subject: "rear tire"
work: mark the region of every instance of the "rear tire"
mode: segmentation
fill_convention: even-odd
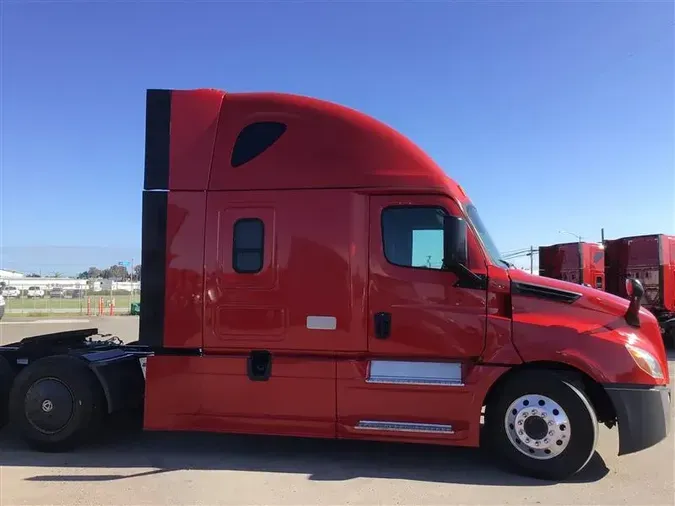
[[[50,452],[68,451],[88,441],[92,435],[100,425],[106,409],[106,401],[98,379],[85,363],[77,358],[62,355],[43,358],[38,360],[21,371],[15,381],[10,396],[10,415],[12,424],[29,446],[39,451]]]
[[[569,478],[587,465],[594,453],[599,433],[597,417],[590,402],[582,390],[566,379],[552,372],[540,371],[526,371],[506,381],[486,407],[485,427],[489,445],[509,469],[515,468],[520,474],[538,479],[559,481]]]
[[[9,420],[9,399],[10,393],[15,376],[15,373],[8,361],[4,357],[0,356],[0,430],[6,425]]]

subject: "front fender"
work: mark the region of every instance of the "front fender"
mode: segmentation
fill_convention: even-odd
[[[628,383],[654,385],[656,380],[639,368],[625,348],[625,340],[618,331],[597,323],[581,322],[570,318],[558,321],[552,325],[546,325],[539,321],[533,321],[529,315],[520,315],[514,319],[513,328],[514,345],[525,362],[557,362],[573,367],[583,372],[598,383]]]

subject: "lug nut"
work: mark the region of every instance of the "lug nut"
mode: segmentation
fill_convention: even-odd
[[[519,430],[518,433],[519,435],[523,435],[524,433],[524,431],[523,430]]]

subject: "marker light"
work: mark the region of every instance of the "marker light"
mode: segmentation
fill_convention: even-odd
[[[664,377],[663,371],[657,359],[650,353],[638,347],[627,344],[625,346],[639,368],[651,376],[656,379],[663,379]]]

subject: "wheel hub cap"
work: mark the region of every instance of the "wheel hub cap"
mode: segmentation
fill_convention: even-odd
[[[72,417],[74,409],[74,398],[69,388],[62,382],[55,378],[44,378],[35,382],[28,390],[25,397],[25,415],[29,423],[44,434],[54,434],[63,429]]]
[[[567,414],[556,402],[546,396],[535,394],[528,394],[517,399],[510,405],[505,417],[505,428],[507,436],[512,445],[522,453],[532,458],[543,460],[552,458],[562,453],[568,445],[571,435],[571,428]]]

